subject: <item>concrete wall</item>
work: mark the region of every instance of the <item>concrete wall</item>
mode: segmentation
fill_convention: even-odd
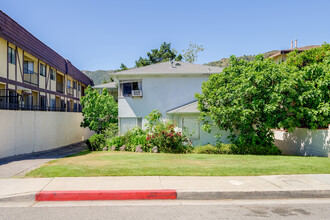
[[[29,111],[16,111],[0,110],[0,158],[29,153],[54,149],[60,147],[85,140],[95,133],[86,128],[81,128],[80,124],[83,118],[81,113],[69,112],[51,112]]]
[[[293,133],[289,133],[285,131],[281,130],[274,130],[275,138],[275,145],[281,150],[283,154],[288,155],[314,156],[330,157],[330,129],[326,129],[310,130],[303,128],[297,128]]]

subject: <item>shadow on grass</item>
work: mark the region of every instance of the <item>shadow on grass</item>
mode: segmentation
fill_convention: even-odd
[[[91,151],[88,150],[84,151],[74,154],[66,156],[63,158],[68,158],[72,157],[81,156],[87,155],[93,152]]]

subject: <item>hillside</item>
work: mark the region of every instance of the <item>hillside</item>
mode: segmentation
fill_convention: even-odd
[[[114,70],[101,70],[93,71],[83,70],[81,71],[93,80],[95,85],[99,85],[103,83],[105,81],[110,81],[111,74],[115,72]],[[206,65],[222,67],[226,67],[229,66],[229,58],[222,58],[222,59],[218,61],[214,61],[209,63],[206,63]],[[255,57],[255,55],[244,55],[240,57],[237,58],[239,59],[243,59],[248,61],[252,61]],[[274,53],[278,51],[277,50],[273,50],[265,53],[264,54],[265,57]]]
[[[229,58],[222,58],[221,60],[215,61],[208,63],[205,64],[207,65],[221,67],[228,67],[229,65]],[[248,61],[250,61],[254,60],[254,59],[256,55],[244,55],[236,58],[240,59],[238,60],[242,59]],[[279,51],[278,50],[275,50],[271,51],[263,53],[264,56],[266,57],[275,53]]]
[[[100,70],[94,71],[82,70],[83,73],[93,80],[95,85],[99,85],[103,83],[104,80],[109,81],[110,79],[111,74],[115,71],[111,70]]]

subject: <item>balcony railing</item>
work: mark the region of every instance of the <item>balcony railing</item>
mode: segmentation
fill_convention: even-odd
[[[73,96],[74,92],[72,87],[67,87],[67,95],[69,95]]]
[[[62,93],[64,93],[64,88],[63,83],[59,82],[56,82],[56,91]]]
[[[25,83],[26,83],[37,86],[39,85],[39,74],[36,73],[30,70],[26,69],[24,69],[24,79],[23,79]]]

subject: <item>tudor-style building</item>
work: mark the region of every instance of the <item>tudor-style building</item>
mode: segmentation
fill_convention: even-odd
[[[25,110],[70,111],[80,111],[81,109],[79,98],[84,95],[84,89],[89,85],[93,85],[93,81],[80,71],[67,60],[39,40],[8,16],[0,10],[0,109]]]

